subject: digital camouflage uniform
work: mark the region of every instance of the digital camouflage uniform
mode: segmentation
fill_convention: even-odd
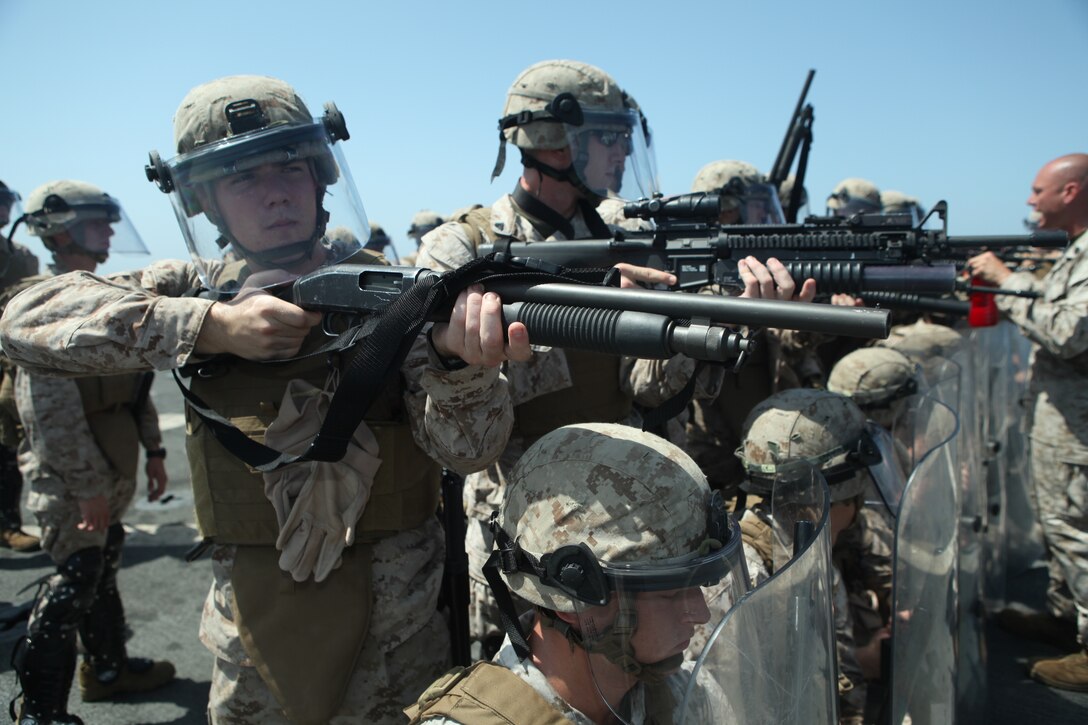
[[[22,524],[20,507],[23,480],[19,471],[16,458],[19,441],[21,437],[20,423],[14,397],[14,386],[16,370],[4,354],[0,353],[0,531],[19,530]],[[39,271],[39,259],[28,249],[17,242],[14,246],[14,254],[0,254],[0,263],[3,267],[3,272],[0,276],[0,311],[14,288],[17,289],[20,280],[37,275]]]
[[[49,377],[22,370],[16,380],[16,398],[26,437],[19,454],[20,469],[30,488],[27,507],[34,512],[42,529],[42,545],[57,564],[62,564],[72,554],[84,548],[106,546],[107,530],[85,531],[75,527],[82,520],[78,500],[102,496],[108,499],[110,511],[110,526],[119,525],[135,494],[137,483],[133,470],[122,471],[104,450],[98,438],[104,433],[92,431],[84,411],[80,385],[93,385],[97,378],[81,378],[79,386],[74,379]],[[140,442],[147,451],[161,448],[158,412],[146,394],[137,410],[136,405],[143,379],[142,373],[106,378],[110,384],[120,383],[131,390],[131,412],[135,419]]]
[[[1081,645],[1088,645],[1088,372],[1088,231],[1073,240],[1046,277],[1038,280],[1029,272],[1014,273],[1000,285],[1005,289],[1038,291],[1042,296],[1034,300],[1007,295],[997,296],[996,303],[1033,343],[1030,392],[1035,401],[1031,431],[1033,494],[1047,550],[1050,576],[1048,599],[1053,615],[1076,619]]]
[[[197,268],[189,262],[162,261],[140,271],[102,278],[82,273],[54,279],[12,300],[0,332],[4,347],[20,365],[38,371],[92,372],[104,369],[126,370],[173,369],[189,362],[211,301],[185,295],[200,286]],[[444,550],[437,522],[425,512],[419,512],[425,523],[372,543],[372,622],[338,713],[353,722],[399,722],[399,711],[448,664],[448,638],[436,607]],[[466,473],[493,459],[504,445],[510,424],[508,394],[497,370],[471,367],[454,372],[442,372],[429,363],[426,343],[417,345],[402,367],[403,401],[417,446],[447,467]],[[277,701],[254,669],[233,618],[237,610],[230,575],[238,546],[213,547],[214,576],[202,619],[201,639],[217,657],[209,716],[213,722],[236,723],[287,722]],[[306,651],[305,666],[321,671],[321,652]],[[271,549],[266,559],[276,572],[276,551],[270,547],[248,546],[247,550]],[[251,473],[252,485],[264,488],[259,474]],[[195,417],[189,416],[189,431],[194,431]],[[291,578],[280,571],[279,578],[287,583]],[[338,579],[335,570],[327,582]]]
[[[539,348],[528,362],[507,362],[504,367],[515,412],[515,428],[499,460],[482,471],[468,476],[465,481],[464,502],[469,521],[466,537],[470,577],[470,634],[475,641],[501,637],[498,612],[482,573],[483,564],[491,550],[491,537],[487,527],[488,519],[501,503],[505,480],[516,461],[545,429],[526,434],[526,427],[534,422],[519,416],[521,406],[543,396],[570,391],[574,383],[566,352],[558,348]],[[682,355],[665,360],[621,360],[615,379],[589,381],[596,386],[615,386],[612,403],[605,406],[613,417],[603,422],[629,422],[637,425],[638,418],[630,403],[637,402],[653,407],[680,391],[687,383],[695,368],[695,361]],[[477,257],[476,246],[464,222],[452,220],[424,236],[417,260],[419,266],[440,270],[456,268]],[[540,241],[566,238],[561,231],[544,238],[531,221],[515,204],[511,195],[505,195],[490,208],[490,228],[480,230],[483,244],[507,237],[520,241]],[[714,396],[721,376],[700,375],[696,396]],[[562,423],[600,421],[600,408],[570,413]],[[577,213],[570,221],[574,239],[592,237],[590,230],[581,214]],[[618,219],[607,207],[619,203],[606,199],[602,218]]]

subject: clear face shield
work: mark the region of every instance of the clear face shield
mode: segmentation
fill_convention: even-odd
[[[785,217],[776,189],[769,183],[746,183],[734,177],[721,191],[723,207],[723,217],[729,216],[729,223],[747,225],[776,225],[785,223]]]
[[[836,681],[834,635],[831,622],[830,493],[820,472],[805,462],[783,463],[775,474],[760,481],[760,495],[769,510],[774,563],[773,572],[733,606],[715,628],[691,675],[680,712],[683,723],[786,723],[792,725],[833,725],[835,718]]]
[[[702,652],[690,652],[698,627],[715,625],[707,600],[712,594],[736,603],[749,589],[739,529],[720,504],[717,526],[722,533],[710,535],[697,552],[683,558],[626,565],[600,563],[601,580],[606,583],[606,596],[590,595],[574,599],[574,613],[557,615],[570,621],[586,653],[597,692],[620,722],[638,722],[649,713],[676,712],[690,679],[691,664],[684,667],[685,651],[696,657]]]
[[[837,195],[833,194],[829,199],[827,211],[828,216],[849,217],[863,213],[882,213],[882,208],[880,204],[864,197],[852,197],[844,193]]]
[[[595,110],[588,106],[582,109],[580,124],[563,123],[571,153],[572,167],[579,180],[592,191],[603,198],[614,197],[630,200],[650,197],[659,192],[656,175],[656,165],[649,147],[640,113],[632,108],[619,111]]]
[[[370,237],[362,248],[383,255],[390,263],[397,264],[400,262],[400,256],[391,238],[384,233],[380,234],[376,234],[372,233]]]
[[[500,570],[516,591],[518,584],[511,579],[530,580],[556,604],[554,613],[541,615],[543,626],[560,630],[586,658],[597,694],[621,723],[642,722],[647,713],[674,712],[682,700],[690,665],[683,667],[685,650],[690,646],[697,627],[708,623],[711,617],[706,594],[711,587],[724,590],[730,601],[739,601],[749,589],[739,528],[726,510],[720,494],[708,494],[706,536],[690,554],[674,558],[625,563],[600,562],[586,543],[573,544],[545,553],[526,552],[493,520],[496,549],[483,569],[501,607],[509,595]]]
[[[80,251],[92,257],[99,263],[103,263],[112,254],[145,255],[150,254],[141,237],[117,200],[106,195],[92,201],[68,203],[61,197],[54,195],[46,198],[42,209],[26,215],[25,219],[30,235],[52,239],[54,253],[64,253],[66,240]]]
[[[897,452],[897,447],[890,431],[870,420],[867,424],[867,433],[880,458],[869,465],[868,469],[873,485],[866,493],[866,504],[885,508],[893,518],[897,516],[900,503],[906,485],[905,454]]]
[[[366,216],[337,141],[348,138],[342,117],[331,104],[327,104],[325,117],[306,124],[276,125],[236,135],[163,162],[153,151],[147,173],[170,198],[189,250],[206,287],[226,294],[246,286],[267,287],[344,260],[369,243],[370,230]]]

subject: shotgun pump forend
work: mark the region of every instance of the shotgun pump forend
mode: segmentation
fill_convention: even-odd
[[[482,284],[502,298],[505,323],[524,322],[533,343],[661,360],[682,353],[696,359],[723,362],[753,351],[756,341],[724,325],[784,328],[881,339],[889,334],[888,311],[642,290],[624,290],[594,284],[528,281],[516,274],[500,274]],[[441,273],[423,268],[340,264],[304,275],[293,283],[289,299],[298,306],[336,316],[362,317],[382,311],[415,285]],[[448,321],[451,310],[447,307],[436,310],[431,321]]]

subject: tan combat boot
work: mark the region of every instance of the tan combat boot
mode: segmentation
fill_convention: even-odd
[[[109,673],[113,676],[103,681],[90,663],[85,661],[80,664],[79,673],[80,690],[84,703],[112,699],[121,694],[150,691],[166,685],[174,678],[175,670],[173,664],[167,661],[154,661],[143,658],[128,658],[120,670]]]
[[[0,534],[0,546],[12,549],[17,552],[28,553],[40,551],[40,540],[36,537],[26,533],[18,529],[4,529]]]
[[[1030,670],[1030,675],[1033,679],[1055,688],[1080,692],[1088,692],[1088,652],[1083,651],[1063,657],[1039,660],[1034,663]]]

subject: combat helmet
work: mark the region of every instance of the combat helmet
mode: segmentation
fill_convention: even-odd
[[[834,216],[848,217],[858,213],[880,213],[882,209],[881,194],[877,186],[869,180],[852,177],[839,182],[827,200],[827,208]]]
[[[851,398],[863,411],[873,408],[888,407],[892,402],[917,393],[917,366],[903,354],[890,348],[869,347],[856,350],[842,357],[834,366],[828,378],[827,390]]]
[[[290,85],[278,79],[263,76],[241,75],[221,78],[193,88],[182,101],[173,119],[177,156],[165,162],[152,150],[146,171],[149,180],[156,182],[162,191],[169,194],[185,239],[205,285],[216,291],[235,291],[247,273],[276,268],[292,273],[338,262],[337,250],[345,247],[328,244],[326,228],[343,227],[365,246],[369,231],[363,209],[337,143],[350,137],[342,114],[333,103],[326,103],[322,117],[314,119],[305,103]],[[240,191],[263,191],[254,179],[265,169],[275,169],[285,174],[300,170],[308,171],[317,212],[301,220],[297,238],[269,243],[253,237],[250,229],[242,240],[223,214],[221,194],[237,185]],[[245,261],[245,269],[223,265],[235,257]]]
[[[104,263],[112,251],[126,253],[147,253],[147,248],[124,212],[120,203],[97,186],[78,180],[56,180],[39,186],[28,195],[25,212],[22,218],[30,234],[39,237],[45,247],[55,254],[68,249],[70,245],[99,263]]]
[[[865,493],[875,471],[880,470],[885,459],[885,446],[867,423],[865,415],[850,398],[833,392],[811,389],[789,389],[770,396],[752,409],[743,426],[743,442],[736,452],[747,474],[743,490],[769,496],[776,475],[784,468],[798,461],[804,461],[816,467],[828,482],[832,502],[845,501]]]
[[[559,428],[538,439],[517,462],[508,480],[500,512],[491,517],[496,546],[484,571],[500,605],[509,600],[505,587],[537,606],[544,625],[558,628],[576,647],[599,654],[634,680],[657,682],[678,670],[682,650],[660,661],[644,662],[636,658],[631,642],[639,627],[655,624],[638,620],[639,596],[647,593],[676,590],[706,611],[700,588],[726,580],[740,589],[732,593],[739,597],[747,587],[738,529],[726,512],[719,494],[712,494],[702,472],[685,452],[659,437],[619,424],[580,424]],[[513,642],[523,637],[519,630],[510,634]]]
[[[447,221],[436,212],[429,210],[421,210],[412,217],[411,224],[406,234],[415,240],[418,246],[423,236]]]
[[[721,195],[722,223],[757,224],[784,224],[784,217],[777,192],[767,180],[766,176],[750,163],[734,160],[719,160],[707,164],[700,169],[692,184],[692,192],[711,192]]]
[[[895,190],[885,190],[880,193],[883,214],[909,214],[914,225],[920,224],[925,216],[925,209],[917,198]]]
[[[521,150],[523,165],[555,179],[571,183],[588,200],[594,204],[611,195],[620,195],[629,198],[652,196],[654,192],[653,169],[643,127],[644,117],[610,75],[595,66],[571,60],[550,60],[534,64],[519,74],[509,89],[502,115],[498,122],[500,145],[492,180],[500,174],[505,165],[505,144],[509,142]],[[604,149],[620,144],[624,152],[623,169],[611,168],[601,176],[588,169],[593,139]],[[560,169],[543,162],[532,152],[544,150],[559,150],[569,147],[571,160],[567,167]]]
[[[963,343],[963,334],[945,325],[935,324],[924,320],[920,320],[912,324],[895,326],[886,341],[882,341],[882,345],[898,351],[917,363],[924,363],[927,358],[938,356],[945,358],[951,357]]]

